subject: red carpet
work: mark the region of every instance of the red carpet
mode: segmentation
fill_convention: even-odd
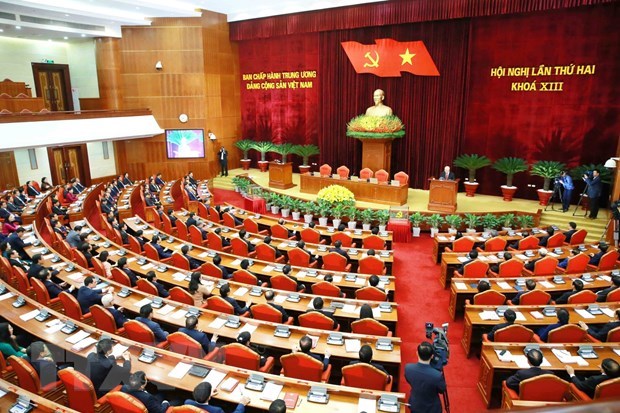
[[[463,328],[463,321],[451,322],[448,312],[449,291],[442,288],[438,280],[440,268],[432,258],[432,241],[428,235],[423,233],[421,237],[414,240],[410,243],[394,243],[395,257],[393,269],[396,276],[396,300],[398,304],[398,325],[397,332],[402,341],[402,373],[406,363],[417,361],[416,350],[419,343],[425,340],[425,322],[433,322],[437,327],[446,322],[450,323],[448,337],[450,344],[450,359],[445,371],[451,408],[453,413],[472,413],[486,410],[476,387],[479,368],[479,359],[474,356],[467,360],[460,344]],[[240,195],[233,191],[215,189],[213,193],[217,204],[227,202],[243,208],[243,201]],[[408,393],[409,387],[403,375],[400,379],[399,386],[401,392]]]

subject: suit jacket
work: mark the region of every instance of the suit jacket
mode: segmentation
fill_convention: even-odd
[[[123,184],[127,186],[127,185],[131,185],[134,183],[127,177],[126,176],[123,180]]]
[[[335,252],[341,255],[347,259],[347,262],[349,262],[350,258],[345,249],[339,248],[334,247],[329,250],[329,252]]]
[[[168,258],[171,257],[172,253],[173,252],[167,252],[165,249],[165,248],[158,244],[152,243],[150,244],[157,250],[159,258],[162,259]]]
[[[155,178],[155,183],[160,186],[161,186],[165,185],[165,181],[162,179],[158,177]]]
[[[111,314],[114,318],[117,329],[118,328],[124,327],[123,326],[127,320],[126,315],[125,317],[124,313],[112,306],[113,307],[106,307],[106,308]]]
[[[208,337],[206,333],[195,329],[188,329],[182,326],[178,331],[186,334],[198,342],[201,346],[206,355],[215,348],[216,343],[211,341]]]
[[[210,405],[205,403],[206,404],[199,403],[192,399],[187,399],[184,401],[184,405],[188,405],[197,407],[209,413],[226,413],[223,409],[219,407]],[[240,402],[232,413],[245,413],[245,406],[242,404]]]
[[[546,374],[553,374],[551,371],[544,370],[539,367],[531,367],[528,369],[523,369],[519,370],[513,375],[509,377],[506,381],[507,387],[515,391],[515,392],[519,392],[519,386],[522,381],[541,375]]]
[[[222,148],[218,153],[218,159],[220,162],[221,163],[227,163],[227,159],[228,153],[226,149],[224,148]]]
[[[547,236],[541,237],[539,240],[539,246],[542,247],[546,247],[547,245],[548,240],[550,237],[548,234]]]
[[[65,215],[67,215],[67,210],[61,207],[57,206],[53,206],[52,208],[52,212],[60,216]]]
[[[156,287],[158,292],[158,296],[165,298],[169,297],[169,293],[168,291],[163,285],[156,281],[153,281],[152,284]]]
[[[137,284],[138,277],[137,276],[131,269],[127,268],[123,268],[122,270],[129,278],[131,285],[131,287],[135,287]]]
[[[65,239],[69,244],[72,247],[77,248],[81,243],[81,241],[79,233],[74,230],[70,230],[67,234],[67,235]]]
[[[38,374],[40,379],[41,388],[49,384],[58,380],[58,368],[55,362],[43,359],[37,359],[39,360],[30,361],[30,364],[34,367]]]
[[[618,288],[620,288],[614,285],[611,286],[605,289],[601,290],[596,293],[597,295],[596,301],[599,302],[605,302],[609,293]]]
[[[8,208],[0,208],[0,218],[5,219],[3,220],[8,221],[9,216],[11,215],[11,211],[8,210]]]
[[[30,185],[28,185],[27,188],[27,192],[28,196],[34,197],[35,196],[40,194],[40,193],[34,186]]]
[[[549,332],[555,329],[564,325],[564,324],[559,322],[539,329],[537,333],[541,340],[545,341],[546,342],[548,338]]]
[[[110,391],[122,381],[127,380],[131,369],[131,360],[124,361],[123,365],[119,366],[113,356],[106,357],[97,353],[90,353],[87,357],[86,373],[92,382],[98,398],[101,397]]]
[[[27,205],[27,201],[26,201],[20,197],[19,196],[15,196],[14,199],[15,205],[16,205],[23,208],[24,207]]]
[[[186,222],[185,221],[187,227],[192,226],[192,225],[195,226],[197,225],[197,222],[195,218],[193,217],[189,218],[188,218]]]
[[[578,293],[578,291],[568,291],[555,300],[556,304],[566,304],[568,303],[568,299],[573,295]]]
[[[156,193],[160,191],[160,189],[158,185],[154,184],[149,184],[149,191],[153,193]]]
[[[279,311],[282,315],[282,321],[283,323],[287,321],[289,317],[288,313],[286,311],[283,306],[270,302],[266,303],[268,304]]]
[[[164,331],[158,323],[149,319],[141,317],[137,317],[136,320],[143,323],[154,333],[155,339],[158,343],[166,340],[169,332]]]
[[[564,231],[565,238],[565,242],[570,242],[571,238],[575,232],[577,232],[576,228],[575,230],[572,229],[565,232]]]
[[[326,357],[322,355],[308,352],[309,353],[304,353],[319,361],[323,364],[323,370],[325,371],[327,368],[329,364],[329,357]]]
[[[235,313],[235,315],[239,315],[244,313],[248,311],[248,307],[241,307],[237,301],[237,300],[231,297],[222,297],[222,298],[233,306]]]
[[[20,214],[21,214],[22,211],[23,210],[14,204],[9,202],[8,201],[7,206],[8,210],[13,213]]]
[[[616,321],[614,322],[610,322],[598,328],[589,327],[587,331],[590,335],[599,340],[604,342],[607,341],[607,336],[610,331],[616,328],[620,327],[620,321]]]
[[[85,314],[89,312],[91,306],[97,304],[101,305],[101,299],[103,294],[101,289],[92,289],[85,286],[81,286],[78,290],[77,299],[80,305],[82,313]]]
[[[349,365],[353,365],[361,363],[364,364],[369,364],[374,367],[385,373],[389,375],[389,373],[388,373],[383,365],[376,363],[364,363],[359,360],[354,360],[350,362]]]
[[[36,263],[38,264],[32,264],[29,269],[27,273],[28,277],[32,277],[38,275],[41,271],[45,269],[49,270],[52,274],[54,276],[58,274],[58,271],[53,269],[54,268],[49,267],[41,266],[43,265]]]
[[[455,175],[454,172],[450,171],[450,172],[446,177],[445,171],[441,171],[441,172],[438,179],[449,180],[453,180],[455,179]]]
[[[149,413],[165,413],[169,407],[169,403],[167,401],[163,402],[155,396],[144,390],[130,390],[127,385],[122,385],[121,391],[130,395],[142,402],[146,408]]]
[[[62,288],[50,280],[45,280],[44,283],[45,286],[51,299],[57,298],[59,295],[63,290]]]
[[[439,371],[427,364],[419,363],[410,363],[405,366],[405,378],[411,387],[411,393],[408,401],[411,406],[410,409],[411,413],[442,413],[442,407],[439,394],[446,391],[445,377]]]
[[[10,260],[9,258],[9,262],[13,267],[17,267],[21,268],[24,272],[28,273],[29,270],[21,260],[19,260],[11,258]]]
[[[596,198],[600,197],[602,188],[602,184],[601,180],[600,175],[591,179],[589,178],[585,179],[585,181],[588,185],[587,192],[588,197],[591,198]]]
[[[597,252],[599,253],[593,254],[595,255],[591,257],[589,261],[589,264],[594,266],[598,266],[602,257],[605,253],[601,251]]]
[[[504,322],[506,323],[501,323],[497,325],[495,325],[487,335],[487,336],[490,341],[494,341],[494,334],[499,330],[508,326],[512,325],[514,323]]]
[[[129,240],[127,232],[123,230],[119,230],[120,236],[121,234],[121,239],[123,244],[129,244]]]
[[[590,398],[594,398],[595,390],[598,385],[607,380],[611,378],[604,374],[590,376],[586,379],[582,379],[575,375],[576,376],[571,377],[571,382],[580,390],[586,393]]]
[[[222,275],[223,279],[228,279],[232,278],[232,274],[229,274],[228,269],[224,266],[220,264],[220,265],[216,266],[222,271]]]
[[[7,237],[7,241],[13,250],[17,251],[19,254],[21,259],[25,260],[30,258],[28,254],[25,251],[25,247],[30,244],[27,244],[23,241],[15,231]]]

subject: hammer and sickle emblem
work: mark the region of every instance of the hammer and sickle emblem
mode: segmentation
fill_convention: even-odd
[[[371,56],[371,52],[367,52],[365,55],[365,58],[369,59],[371,63],[364,63],[364,67],[379,67],[379,55],[377,51],[374,51],[375,55],[375,56],[374,60]]]

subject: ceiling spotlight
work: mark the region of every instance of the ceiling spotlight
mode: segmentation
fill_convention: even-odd
[[[65,17],[69,17],[71,15],[67,14],[64,14]]]
[[[52,42],[52,39],[48,39],[48,42]]]
[[[81,37],[86,37],[86,34],[81,34]]]
[[[1,29],[0,28],[0,32],[3,32],[5,30]]]
[[[14,27],[18,30],[21,30],[21,26],[16,26]]]
[[[64,40],[68,40],[68,37],[66,36],[63,37]]]

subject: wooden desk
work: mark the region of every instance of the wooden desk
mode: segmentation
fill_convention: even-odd
[[[522,355],[525,344],[484,343],[481,352],[480,368],[477,386],[487,408],[499,407],[501,399],[501,382],[516,372],[520,368],[513,362],[501,362],[495,350],[507,350],[516,355]],[[601,360],[605,358],[612,358],[620,363],[620,355],[613,350],[618,348],[618,343],[600,343],[593,346],[598,355],[598,359],[588,360],[588,366],[572,365],[578,374],[598,374]],[[551,366],[542,366],[543,369],[554,371],[559,377],[568,380],[568,375],[565,371],[565,365],[551,352],[552,348],[558,348],[559,344],[541,344],[540,349]],[[577,354],[578,345],[566,344],[559,348],[570,351],[573,356]]]
[[[30,199],[26,207],[22,211],[21,217],[22,221],[22,225],[26,226],[31,224],[37,220],[37,217],[43,217],[48,216],[52,206],[51,201],[51,196],[57,192],[58,186],[46,192],[41,194],[37,197]]]
[[[144,219],[145,217],[145,205],[142,194],[143,188],[143,181],[136,181],[133,185],[125,187],[119,195],[117,199],[118,219],[119,223],[130,217],[137,215]]]
[[[24,396],[30,398],[31,406],[35,406],[31,413],[80,413],[75,410],[47,399],[36,394],[32,393],[5,380],[0,379],[0,387],[6,394],[0,398],[0,411],[4,412],[8,412],[11,407],[17,400],[19,396]]]
[[[407,203],[408,195],[408,185],[393,186],[389,184],[379,184],[369,183],[365,181],[356,181],[339,179],[328,177],[319,177],[308,174],[300,174],[300,191],[303,193],[317,194],[323,188],[332,185],[339,185],[345,187],[353,192],[357,201],[362,201],[392,205],[403,205]]]
[[[457,206],[458,180],[438,180],[430,177],[429,182],[430,185],[429,190],[429,194],[428,211],[435,211],[447,213],[455,213]]]

